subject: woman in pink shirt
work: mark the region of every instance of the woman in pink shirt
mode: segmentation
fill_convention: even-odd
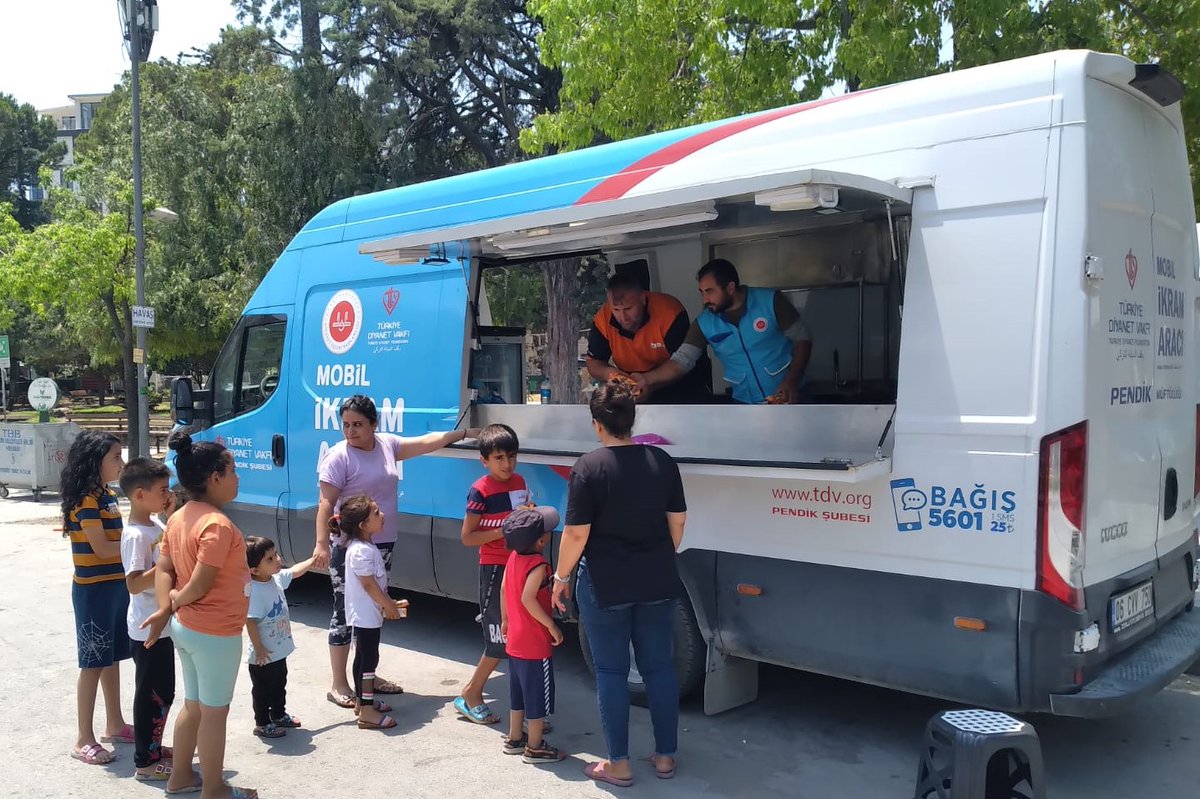
[[[341,498],[361,494],[369,496],[384,513],[384,528],[372,537],[390,574],[392,552],[398,536],[399,461],[429,453],[478,434],[478,429],[455,430],[416,437],[405,437],[378,432],[378,414],[374,402],[366,395],[357,395],[345,400],[340,409],[344,440],[331,447],[318,465],[319,495],[316,524],[316,545],[313,554],[315,568],[329,568],[334,598],[334,607],[328,636],[332,677],[328,701],[346,708],[354,707],[354,696],[347,677],[351,632],[346,623],[344,569],[347,543],[330,535],[329,519],[339,510]],[[374,693],[403,693],[399,685],[376,676]],[[384,712],[391,708],[377,702],[377,708]]]

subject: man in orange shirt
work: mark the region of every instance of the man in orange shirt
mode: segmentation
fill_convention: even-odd
[[[607,283],[608,300],[597,312],[589,333],[586,363],[589,374],[595,379],[605,382],[615,374],[631,375],[650,371],[668,361],[683,342],[690,327],[688,315],[682,304],[670,295],[645,290],[634,273],[617,273]],[[691,370],[671,383],[656,386],[653,391],[641,393],[639,402],[661,404],[682,404],[703,403],[711,400],[710,370],[702,367]]]

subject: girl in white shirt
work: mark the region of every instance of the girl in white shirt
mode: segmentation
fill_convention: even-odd
[[[396,721],[376,705],[374,694],[375,670],[378,664],[381,630],[384,618],[399,619],[403,608],[407,607],[407,600],[395,601],[387,594],[387,572],[381,552],[371,541],[373,535],[383,529],[384,517],[377,504],[364,494],[345,499],[341,504],[340,513],[330,520],[330,527],[341,533],[347,542],[345,590],[346,622],[352,628],[356,644],[353,668],[359,729],[389,729],[396,726]]]

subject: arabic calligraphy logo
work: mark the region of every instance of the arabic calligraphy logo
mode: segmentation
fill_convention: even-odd
[[[1129,283],[1131,289],[1135,288],[1134,287],[1138,271],[1138,262],[1136,257],[1132,252],[1131,248],[1125,257],[1125,270]]]
[[[344,354],[354,346],[362,327],[362,306],[359,296],[353,290],[345,289],[335,293],[326,304],[322,321],[322,335],[325,346],[332,353],[336,355]]]
[[[391,315],[398,304],[400,297],[399,291],[392,286],[383,294],[383,304],[386,311],[389,316]]]

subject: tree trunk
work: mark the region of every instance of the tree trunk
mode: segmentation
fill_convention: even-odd
[[[321,57],[321,41],[319,0],[300,0],[300,12],[302,55],[302,59],[307,65],[319,64]]]
[[[841,40],[845,41],[850,37],[855,19],[855,15],[848,2],[842,4],[840,31]],[[855,92],[859,90],[861,86],[861,77],[856,74],[846,76],[845,81],[848,92]]]
[[[578,312],[573,286],[579,266],[579,258],[555,259],[546,263],[543,271],[547,301],[547,341],[543,372],[550,378],[551,404],[576,404],[580,402],[579,370],[577,366],[579,333],[577,320]]]
[[[128,432],[128,442],[129,458],[137,457],[140,452],[140,439],[138,425],[138,401],[137,368],[133,361],[133,343],[132,336],[126,336],[123,351],[123,371],[125,387],[126,425]]]
[[[135,340],[131,317],[131,309],[123,301],[119,310],[113,293],[110,289],[101,298],[105,307],[112,331],[121,348],[122,354],[123,377],[125,388],[126,424],[130,457],[136,457],[139,450],[137,374],[136,367],[133,362],[133,351]]]

